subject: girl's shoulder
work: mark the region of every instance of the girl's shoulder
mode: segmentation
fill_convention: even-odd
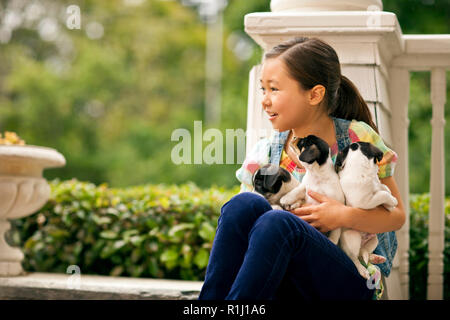
[[[353,119],[350,123],[349,126],[348,131],[351,142],[363,141],[373,143],[375,143],[381,139],[382,139],[378,133],[368,124],[366,122]]]
[[[378,148],[383,152],[383,156],[382,161],[378,162],[379,170],[378,175],[380,179],[385,177],[392,176],[394,172],[395,166],[398,160],[398,156],[396,152],[389,147],[384,141],[380,135],[368,124],[364,121],[352,120],[349,126],[349,137],[352,143],[359,141],[368,142],[372,144]]]

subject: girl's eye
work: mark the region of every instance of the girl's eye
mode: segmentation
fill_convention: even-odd
[[[271,87],[271,90],[274,91],[278,91],[278,89],[276,88]]]

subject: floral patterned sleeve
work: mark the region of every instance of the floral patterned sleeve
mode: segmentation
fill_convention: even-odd
[[[398,157],[397,153],[388,147],[386,145],[383,140],[370,125],[362,121],[358,121],[354,120],[351,125],[349,129],[349,134],[352,142],[361,141],[368,142],[373,144],[383,152],[383,156],[382,160],[378,164],[379,168],[378,172],[378,176],[380,179],[388,177],[393,175],[395,167],[397,163]]]
[[[240,168],[236,172],[236,178],[241,182],[241,186],[240,193],[253,190],[252,179],[254,173],[262,166],[269,162],[269,157],[270,143],[268,138],[263,138],[257,142],[247,155],[244,162]]]

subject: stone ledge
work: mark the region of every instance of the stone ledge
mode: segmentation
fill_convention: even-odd
[[[0,299],[8,299],[71,300],[89,300],[93,299],[100,300],[133,299],[160,300],[196,300],[202,287],[203,281],[195,281],[141,278],[100,276],[92,275],[80,275],[79,285],[73,280],[74,275],[53,273],[30,273],[15,277],[0,277]]]

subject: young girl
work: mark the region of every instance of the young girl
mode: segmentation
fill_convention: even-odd
[[[256,299],[260,300],[281,299],[326,300],[359,299],[380,299],[380,291],[360,275],[350,258],[337,246],[327,239],[323,233],[341,227],[377,234],[380,243],[374,252],[386,258],[386,262],[379,265],[383,276],[388,276],[397,247],[397,242],[394,231],[400,229],[405,220],[404,207],[393,174],[398,155],[386,146],[379,135],[368,108],[355,85],[341,73],[338,57],[334,49],[326,43],[316,38],[301,37],[290,40],[275,47],[266,54],[262,70],[261,87],[264,97],[261,105],[269,117],[275,132],[271,138],[260,140],[248,155],[243,165],[236,174],[241,183],[241,192],[222,206],[204,283],[198,299]],[[252,174],[260,167],[267,163],[279,164],[300,181],[305,172],[298,160],[288,146],[293,137],[304,137],[313,134],[325,140],[331,148],[333,163],[339,150],[356,141],[364,141],[372,143],[383,151],[384,156],[379,165],[378,175],[382,183],[387,185],[399,204],[391,213],[381,206],[370,210],[349,207],[339,202],[320,194],[309,194],[321,204],[304,206],[291,211],[273,210],[264,198],[252,192]]]

